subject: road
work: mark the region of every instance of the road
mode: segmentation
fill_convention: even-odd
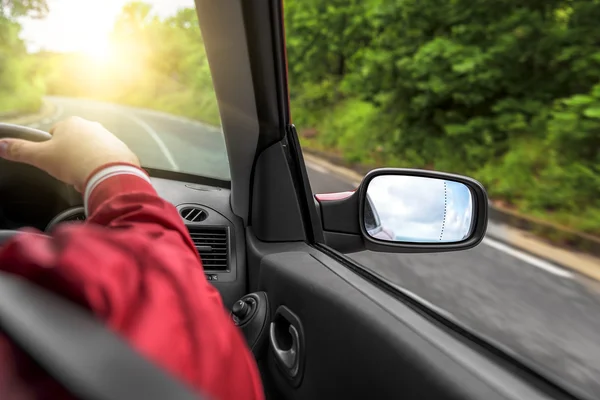
[[[147,167],[202,175],[229,180],[230,178],[224,138],[220,130],[193,120],[154,111],[83,99],[48,97],[47,99],[55,106],[53,114],[29,125],[38,129],[47,130],[58,120],[71,116],[77,116],[100,122],[112,132],[116,132],[121,139],[136,152],[142,164]]]
[[[393,282],[439,308],[453,318],[519,355],[539,365],[541,369],[565,378],[594,398],[600,398],[600,283],[525,254],[487,237],[482,244],[472,250],[454,253],[420,255],[361,252],[350,256],[382,277]],[[156,112],[85,100],[58,98],[49,98],[56,107],[54,115],[32,125],[47,130],[56,120],[75,115],[98,121],[114,132],[136,152],[145,166],[207,175],[227,179],[228,173],[225,144],[220,131],[197,122]],[[314,192],[342,191],[354,188],[352,184],[320,166],[309,164],[309,178]],[[492,223],[489,229],[497,229]]]

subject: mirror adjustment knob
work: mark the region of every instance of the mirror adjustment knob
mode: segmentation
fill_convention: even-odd
[[[246,317],[250,310],[250,308],[247,303],[242,300],[238,300],[234,305],[232,309],[232,314],[240,320],[244,319],[245,315]]]

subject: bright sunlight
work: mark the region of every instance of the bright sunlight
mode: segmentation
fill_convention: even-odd
[[[113,52],[108,38],[96,38],[87,42],[86,46],[81,49],[84,54],[95,62],[105,64],[109,62]]]
[[[108,62],[111,56],[112,51],[110,43],[108,37],[102,37],[98,36],[98,37],[89,38],[86,42],[82,49],[81,49],[83,53],[94,61],[102,63]]]

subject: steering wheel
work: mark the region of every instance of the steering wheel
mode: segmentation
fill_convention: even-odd
[[[50,134],[41,130],[24,126],[6,123],[0,123],[0,139],[5,138],[14,138],[37,142],[47,141],[51,138]],[[0,246],[16,234],[20,231],[8,230],[0,230]]]
[[[88,312],[43,288],[0,271],[0,328],[54,378],[79,398],[89,398],[105,400],[139,398],[154,400],[167,398],[175,400],[205,399],[205,397],[148,361]],[[15,138],[38,142],[50,139],[51,135],[41,130],[12,124],[0,123],[0,138]],[[20,231],[0,230],[0,246]]]
[[[0,139],[5,138],[11,138],[22,139],[37,142],[45,141],[51,138],[50,134],[44,131],[37,129],[29,127],[18,125],[6,123],[0,123]]]

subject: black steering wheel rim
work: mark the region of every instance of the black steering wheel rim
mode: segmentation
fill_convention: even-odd
[[[12,138],[38,142],[49,140],[52,136],[50,134],[41,130],[29,127],[6,123],[0,123],[0,138]],[[0,230],[0,246],[10,239],[15,235],[19,233],[19,231],[11,230]]]
[[[16,235],[20,233],[20,231],[12,230],[0,230],[0,246],[1,246],[6,242]]]

